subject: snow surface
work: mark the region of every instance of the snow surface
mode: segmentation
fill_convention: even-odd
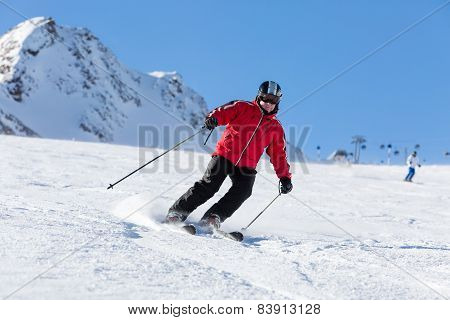
[[[416,183],[401,182],[406,170],[403,166],[348,166],[308,164],[310,175],[303,174],[298,164],[294,166],[294,192],[279,199],[247,230],[243,244],[205,235],[193,236],[171,229],[158,223],[174,200],[200,178],[209,158],[206,154],[176,150],[160,160],[153,171],[134,175],[111,190],[106,190],[107,186],[138,166],[138,148],[96,143],[51,140],[0,135],[0,223],[0,294],[3,298],[32,299],[337,299],[441,299],[450,296],[450,166],[425,166],[418,170]],[[227,230],[235,230],[249,223],[277,193],[275,176],[263,160],[252,196],[222,227]],[[190,221],[196,222],[207,208],[224,193],[229,185],[228,180],[217,195],[191,215]],[[173,170],[177,158],[182,164],[193,163],[195,167],[177,171]]]

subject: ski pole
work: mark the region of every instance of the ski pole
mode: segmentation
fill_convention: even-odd
[[[159,158],[171,151],[192,138],[202,132],[207,128],[203,127],[199,131],[187,138],[178,143],[172,147],[143,165],[119,180],[112,184],[111,183],[107,189],[107,190],[111,189],[116,185],[127,178],[143,168],[149,164],[155,161]]]
[[[246,227],[241,229],[241,231],[244,231],[248,229],[253,222],[257,220],[259,216],[260,216],[265,212],[267,208],[269,208],[272,204],[281,194],[281,192],[279,192],[279,193],[265,208],[250,222]]]
[[[214,129],[212,129],[208,135],[204,143],[205,146],[210,137]]]

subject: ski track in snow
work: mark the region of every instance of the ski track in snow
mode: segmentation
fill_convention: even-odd
[[[304,175],[296,164],[293,195],[348,232],[344,232],[304,206],[288,195],[284,195],[247,230],[243,244],[202,233],[192,236],[158,223],[174,200],[178,197],[200,177],[209,157],[205,154],[195,154],[195,170],[178,173],[172,170],[175,152],[184,161],[193,155],[178,150],[160,160],[158,168],[152,173],[135,174],[109,191],[106,186],[138,167],[138,150],[132,147],[103,144],[0,136],[1,163],[0,214],[1,227],[0,274],[0,296],[20,299],[439,299],[450,296],[450,213],[450,166],[424,166],[417,172],[417,184],[406,184],[401,181],[406,171],[404,167],[352,166],[309,164],[310,175]],[[276,194],[277,190],[266,178],[277,184],[276,176],[264,164],[259,173],[252,197],[222,227],[227,231],[238,230],[249,223]],[[215,197],[192,214],[188,221],[196,223],[206,209],[225,192],[230,184],[228,180]],[[39,277],[21,289],[25,283],[47,270]]]

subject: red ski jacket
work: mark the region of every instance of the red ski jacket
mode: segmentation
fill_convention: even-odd
[[[286,152],[286,142],[283,128],[273,113],[265,115],[258,105],[256,101],[233,101],[215,109],[208,115],[217,119],[219,125],[226,125],[226,128],[221,138],[217,144],[213,155],[219,155],[229,160],[238,167],[256,168],[257,164],[265,149],[276,172],[278,178],[291,178],[290,167],[288,162]]]

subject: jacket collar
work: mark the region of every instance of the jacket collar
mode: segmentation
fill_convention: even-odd
[[[271,113],[267,113],[264,109],[261,108],[256,100],[256,99],[252,101],[252,104],[259,109],[265,118],[269,118],[271,119],[275,118],[276,114],[278,111],[278,103],[275,108]]]

